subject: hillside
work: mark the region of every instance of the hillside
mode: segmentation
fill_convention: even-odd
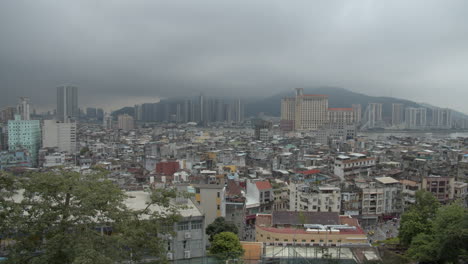
[[[383,103],[383,116],[391,116],[391,103],[400,103],[410,107],[419,107],[420,104],[407,100],[388,97],[375,97],[353,92],[342,88],[332,87],[321,87],[317,88],[304,88],[304,94],[325,94],[329,96],[329,107],[351,107],[352,104],[362,104],[362,111],[364,111],[368,103]],[[248,103],[246,106],[245,112],[247,116],[254,116],[261,112],[274,116],[280,116],[280,102],[283,97],[294,96],[294,90],[281,93],[256,101]]]

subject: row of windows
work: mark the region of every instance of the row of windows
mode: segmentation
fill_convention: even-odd
[[[190,222],[184,221],[186,222],[181,222],[177,223],[177,231],[184,231],[189,230],[189,225],[191,230],[198,229],[202,229],[203,225],[202,221],[194,221]]]
[[[292,242],[299,242],[306,243],[311,242],[309,243],[314,243],[316,242],[316,240],[314,239],[309,240],[303,239],[300,241],[299,241],[296,239],[292,239]],[[282,239],[282,242],[289,242],[289,239]],[[318,240],[317,241],[317,242],[322,243],[325,241],[322,239]],[[280,241],[280,239],[278,238],[273,238],[275,242],[276,241]],[[328,243],[334,243],[334,240],[328,240]],[[340,239],[335,241],[338,243],[342,242],[342,240]],[[266,237],[267,240],[271,240],[271,237]],[[263,237],[263,234],[259,236],[262,237]]]

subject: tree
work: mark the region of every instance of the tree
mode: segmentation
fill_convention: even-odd
[[[169,200],[175,197],[175,191],[164,189],[153,192],[146,208],[139,210],[132,210],[125,205],[125,200],[129,197],[107,178],[105,171],[96,171],[86,174],[62,170],[56,170],[43,173],[33,173],[23,179],[16,179],[16,189],[9,191],[21,194],[22,198],[16,200],[15,204],[17,208],[6,216],[8,226],[4,227],[3,234],[16,242],[8,248],[9,252],[7,263],[24,263],[45,264],[66,263],[74,264],[97,263],[107,264],[131,260],[138,260],[148,255],[158,258],[157,264],[165,261],[165,245],[158,234],[164,233],[163,225],[172,223],[178,219],[176,212],[177,208],[170,205]],[[164,213],[150,209],[152,205],[157,205],[166,209]]]
[[[468,212],[458,201],[454,203],[440,207],[437,211],[430,230],[417,234],[413,239],[407,253],[412,259],[422,262],[433,263],[458,263],[459,259],[463,259],[466,263],[468,257],[466,245],[468,245]]]
[[[462,206],[460,202],[456,202],[439,208],[437,215],[434,221],[434,242],[436,247],[437,257],[440,263],[457,263],[459,258],[463,256],[464,260],[468,261],[467,255],[468,245],[468,211]]]
[[[402,245],[408,247],[411,243],[412,239],[420,233],[428,233],[432,228],[432,222],[439,206],[439,203],[433,195],[429,192],[421,190],[416,192],[416,202],[402,215],[400,224],[399,233],[399,238]]]
[[[212,242],[214,238],[215,235],[220,233],[223,232],[231,232],[237,235],[238,234],[238,230],[237,226],[232,223],[230,223],[226,222],[224,217],[217,217],[214,221],[214,222],[207,226],[206,230],[206,234],[209,235],[209,241]]]
[[[234,259],[238,258],[242,255],[244,251],[236,234],[231,232],[222,232],[215,235],[212,242],[209,250],[210,254],[211,254],[223,260],[230,259]]]

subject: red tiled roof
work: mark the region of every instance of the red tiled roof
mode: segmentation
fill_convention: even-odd
[[[353,108],[328,108],[329,111],[353,111]]]
[[[301,171],[297,173],[299,173],[305,175],[310,175],[320,173],[320,170],[316,169],[312,169],[314,170]]]
[[[257,181],[256,184],[257,188],[260,190],[272,189],[272,187],[270,183],[271,182],[265,181]]]

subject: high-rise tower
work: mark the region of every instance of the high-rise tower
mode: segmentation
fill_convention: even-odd
[[[71,119],[77,119],[79,115],[78,104],[78,88],[74,86],[65,85],[63,86],[57,87],[57,121],[67,122]]]

